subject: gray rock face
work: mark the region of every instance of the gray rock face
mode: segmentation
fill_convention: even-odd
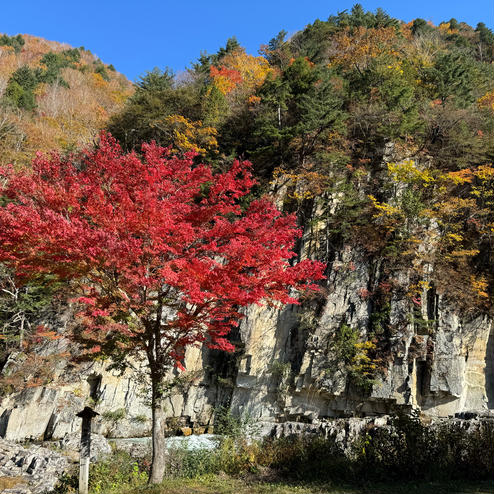
[[[229,402],[234,413],[247,414],[259,421],[269,423],[293,420],[309,422],[328,417],[377,416],[390,413],[395,406],[415,408],[432,417],[442,417],[465,411],[483,411],[493,407],[493,351],[492,322],[485,317],[464,321],[437,295],[435,329],[429,334],[418,334],[401,299],[391,301],[391,316],[401,321],[401,329],[390,341],[389,362],[368,394],[352,386],[346,366],[335,364],[327,342],[343,322],[366,335],[370,314],[367,300],[359,295],[367,282],[368,267],[347,251],[334,264],[329,280],[334,289],[326,297],[317,318],[298,306],[289,306],[280,311],[270,308],[250,307],[234,338],[242,350],[231,356],[218,351],[188,349],[186,361],[190,384],[187,389],[178,390],[168,398],[166,408],[169,417],[178,419],[170,427],[188,426],[194,428],[212,425],[214,408]],[[80,419],[75,416],[88,403],[101,414],[93,422],[93,432],[110,437],[137,437],[150,435],[150,416],[146,383],[130,371],[122,375],[107,370],[104,363],[86,364],[75,371],[66,363],[57,380],[48,386],[28,388],[4,397],[0,404],[0,436],[10,440],[57,440],[80,432]]]
[[[18,483],[12,487],[2,491],[3,493],[18,494],[40,494],[47,493],[54,489],[59,477],[69,468],[69,461],[66,456],[54,450],[39,446],[32,446],[25,448],[15,443],[3,440],[0,440],[0,476],[10,477],[14,477]]]
[[[90,460],[95,461],[99,460],[112,453],[112,449],[107,439],[100,434],[91,433],[91,440],[90,451],[91,455]],[[80,449],[80,444],[81,436],[80,432],[74,432],[76,433],[69,434],[55,443],[61,450],[76,453],[75,457],[78,457]]]
[[[178,390],[168,398],[166,408],[169,417],[179,419],[170,428],[211,426],[214,408],[229,402],[234,413],[248,414],[260,422],[270,423],[295,419],[304,422],[330,417],[377,416],[390,413],[395,406],[414,408],[431,417],[442,417],[465,411],[480,411],[494,408],[492,370],[494,366],[493,338],[492,321],[482,315],[469,321],[462,320],[438,295],[435,300],[434,330],[428,334],[418,334],[403,300],[392,300],[390,313],[401,329],[390,341],[389,358],[385,372],[379,374],[371,392],[366,394],[351,385],[347,368],[335,362],[327,342],[343,322],[365,335],[369,325],[370,311],[368,301],[360,295],[368,280],[369,267],[353,253],[344,251],[334,264],[328,281],[333,288],[324,298],[318,317],[297,305],[282,309],[251,307],[234,338],[241,350],[232,356],[205,349],[188,349],[186,361],[190,384],[186,389]],[[93,423],[93,432],[110,437],[137,437],[150,435],[150,416],[146,383],[130,371],[122,375],[106,369],[103,363],[86,364],[75,370],[66,362],[56,381],[49,386],[28,388],[4,397],[0,404],[0,436],[10,440],[57,440],[80,432],[80,420],[75,414],[89,403],[101,414]]]

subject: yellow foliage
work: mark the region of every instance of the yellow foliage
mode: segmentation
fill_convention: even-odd
[[[462,210],[467,210],[475,207],[476,203],[475,199],[471,198],[450,197],[448,196],[444,201],[435,203],[434,206],[434,210],[437,216],[441,218],[441,217],[450,216],[458,214]]]
[[[352,359],[351,370],[356,373],[360,373],[365,375],[369,375],[373,373],[377,366],[372,360],[369,355],[369,352],[375,350],[376,346],[374,342],[370,341],[363,341],[355,344],[356,353]]]
[[[488,287],[488,283],[486,278],[483,276],[476,278],[472,275],[470,278],[472,287],[476,295],[483,298],[488,298],[489,296],[487,291]]]
[[[216,141],[217,130],[213,127],[203,127],[201,121],[192,122],[181,115],[175,114],[165,117],[164,121],[167,128],[171,129],[172,148],[172,152],[177,153],[182,153],[192,151],[204,156],[209,151],[217,149],[217,139]]]
[[[449,22],[443,22],[438,26],[440,31],[446,34],[454,34],[459,32],[458,29],[451,29],[450,24]]]
[[[397,72],[402,75],[404,72],[402,68],[402,63],[401,61],[397,61],[395,64],[391,65],[387,65],[387,69],[393,70]]]
[[[482,165],[473,170],[473,174],[478,178],[485,181],[490,180],[494,178],[494,168],[490,165]]]
[[[295,189],[291,194],[292,197],[298,200],[310,199],[319,195],[326,189],[329,184],[328,176],[312,170],[310,164],[306,164],[304,168],[299,172],[290,172],[280,167],[276,168],[273,173],[273,183],[282,183],[290,188]]]
[[[455,241],[460,242],[464,239],[463,238],[460,234],[453,233],[449,233],[445,236],[448,238]]]
[[[388,163],[388,174],[395,182],[410,183],[414,183],[421,182],[426,187],[435,180],[430,171],[428,170],[421,170],[418,168],[413,160],[409,160],[399,163]]]
[[[485,94],[480,98],[477,101],[478,106],[481,108],[487,108],[493,111],[494,111],[494,89],[492,89]]]
[[[430,283],[427,281],[422,280],[418,282],[418,285],[421,289],[426,291],[430,289],[431,287]]]
[[[450,172],[447,174],[440,177],[443,179],[450,179],[455,185],[466,183],[471,183],[472,179],[472,171],[468,168],[466,169],[460,170],[456,172]]]
[[[107,81],[105,81],[101,74],[97,73],[93,73],[91,74],[93,81],[93,83],[95,87],[102,88],[106,86],[107,85]]]
[[[472,257],[478,255],[480,251],[477,249],[465,249],[461,250],[455,250],[450,253],[448,257],[456,258],[463,257]]]
[[[373,218],[384,217],[390,217],[394,215],[401,214],[401,212],[399,208],[386,203],[382,203],[377,200],[373,195],[368,195],[368,197],[371,201],[373,206],[379,212]]]
[[[432,288],[430,282],[425,280],[421,280],[408,286],[407,296],[411,298],[414,297],[421,296],[425,290],[426,291],[427,291]]]
[[[222,62],[228,67],[239,72],[242,76],[243,84],[250,89],[253,89],[261,85],[264,81],[266,77],[271,70],[268,62],[265,58],[260,56],[256,57],[246,54],[243,49],[239,49],[232,54],[225,57]]]
[[[222,58],[220,67],[212,67],[211,71],[211,75],[217,88],[225,95],[240,86],[246,93],[251,93],[263,83],[267,75],[272,71],[267,60],[261,56],[254,56],[247,54],[243,48],[239,48]]]
[[[333,48],[330,54],[330,62],[342,64],[344,67],[349,68],[354,65],[366,65],[374,58],[385,53],[391,54],[397,52],[393,49],[396,42],[396,33],[394,27],[378,28],[377,29],[360,26],[351,30],[347,28],[333,36]]]

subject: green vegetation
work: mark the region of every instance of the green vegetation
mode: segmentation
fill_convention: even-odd
[[[5,34],[3,34],[0,38],[0,46],[8,46],[13,47],[15,52],[18,53],[23,49],[21,48],[25,45],[25,41],[23,37],[19,34],[15,36],[9,36]]]
[[[36,105],[35,91],[39,84],[43,83],[50,84],[57,84],[64,87],[68,87],[68,83],[61,77],[61,70],[68,67],[75,68],[81,57],[79,49],[69,49],[61,52],[48,52],[41,58],[40,62],[43,68],[39,68],[33,69],[26,65],[23,65],[12,74],[8,82],[5,94],[5,101],[19,108],[31,111],[35,109]],[[104,70],[104,65],[98,66]]]
[[[374,386],[377,365],[372,359],[372,355],[376,349],[376,345],[372,340],[362,341],[358,329],[353,328],[343,323],[334,334],[329,334],[328,351],[328,366],[327,371],[330,375],[343,367],[347,372],[350,383],[365,393],[371,391],[373,384]]]
[[[398,416],[394,419],[393,428],[372,428],[364,430],[345,453],[334,438],[299,436],[277,439],[268,438],[261,441],[247,441],[244,436],[225,436],[214,451],[191,449],[183,446],[168,450],[165,482],[161,486],[145,487],[149,465],[148,459],[134,460],[127,453],[117,452],[109,458],[91,466],[90,479],[90,494],[121,494],[129,492],[191,492],[230,492],[236,486],[252,490],[244,492],[302,493],[309,492],[331,493],[342,492],[430,492],[433,487],[439,492],[464,492],[480,486],[487,492],[494,472],[491,459],[494,452],[493,425],[485,422],[477,429],[467,432],[457,423],[445,423],[432,427],[423,425],[417,417]],[[77,476],[63,478],[57,492],[67,494],[75,491]],[[454,486],[464,486],[468,490],[450,491],[452,479],[458,479]],[[471,483],[461,484],[469,479]]]
[[[5,358],[12,350],[22,350],[36,335],[37,324],[53,315],[56,311],[58,301],[56,295],[63,286],[53,276],[47,275],[42,276],[23,284],[14,278],[11,273],[4,269],[0,273],[0,360]]]
[[[393,292],[407,292],[411,305],[420,303],[424,286],[453,300],[463,314],[492,313],[492,295],[494,287],[492,222],[488,216],[493,207],[494,109],[493,33],[482,23],[475,28],[453,19],[434,26],[420,18],[406,24],[378,9],[374,14],[357,5],[350,11],[316,21],[287,41],[283,31],[261,48],[262,57],[249,57],[234,38],[215,54],[203,54],[182,79],[176,81],[169,70],[155,70],[144,76],[123,111],[112,118],[108,128],[127,148],[139,150],[141,142],[153,139],[179,153],[191,151],[222,169],[236,156],[249,158],[261,182],[259,192],[286,185],[285,210],[296,212],[304,226],[325,225],[326,239],[314,238],[319,248],[310,254],[329,261],[333,252],[346,244],[380,266],[378,277],[366,291],[373,311],[370,328],[380,355],[386,350],[383,340],[394,331],[389,325],[389,294],[384,298],[380,285],[390,285]],[[410,282],[397,283],[396,272],[411,267]],[[318,216],[309,218],[307,213],[317,203]]]
[[[283,30],[260,49],[261,56],[249,56],[233,37],[215,54],[202,54],[185,75],[177,77],[168,69],[155,69],[140,78],[133,94],[115,82],[114,68],[88,56],[83,48],[45,52],[32,65],[12,64],[2,74],[8,82],[1,104],[0,144],[2,152],[22,164],[60,121],[62,130],[46,146],[67,150],[80,145],[80,133],[91,127],[84,141],[90,142],[96,129],[105,125],[127,150],[140,151],[141,143],[154,140],[180,156],[190,151],[222,171],[238,156],[251,160],[259,184],[254,194],[283,190],[283,210],[296,213],[307,234],[308,256],[328,262],[330,269],[354,276],[355,265],[336,266],[334,255],[346,247],[369,262],[368,281],[358,295],[368,303],[370,318],[365,329],[342,322],[328,340],[328,372],[344,369],[352,385],[367,393],[391,358],[389,341],[400,329],[391,312],[393,295],[409,302],[409,319],[418,335],[434,333],[435,317],[423,307],[438,294],[453,303],[460,315],[469,318],[493,313],[494,193],[494,33],[481,22],[475,28],[453,18],[435,26],[421,18],[404,24],[380,9],[368,13],[358,3],[352,9],[313,23],[287,40]],[[148,462],[135,461],[122,454],[92,467],[92,493],[153,492],[280,492],[476,492],[475,485],[450,483],[449,477],[478,479],[492,476],[492,431],[466,438],[452,426],[431,432],[415,419],[396,418],[398,433],[369,429],[354,445],[351,456],[345,455],[331,439],[287,439],[248,443],[245,439],[245,422],[224,409],[216,411],[215,430],[227,436],[213,453],[178,448],[169,455],[165,484],[146,489]],[[49,310],[53,284],[37,283],[20,286],[3,273],[0,312],[2,359],[14,349],[26,347],[24,375],[5,376],[1,392],[13,391],[29,373],[39,385],[50,381],[52,371],[26,352],[29,343],[38,337],[30,328]],[[46,88],[69,90],[70,70],[77,70],[97,96],[91,106],[82,103],[76,115],[47,104]],[[358,477],[363,483],[395,479],[439,480],[445,483],[357,486],[337,487]],[[290,383],[290,364],[274,363],[270,372],[278,379],[280,405]],[[30,40],[2,35],[0,43],[12,58],[25,49]],[[165,384],[164,395],[186,390],[191,380],[186,375]],[[37,135],[17,115],[44,123]],[[264,483],[263,476],[290,479],[301,484]],[[125,415],[121,410],[106,413],[105,420],[116,422]],[[299,329],[309,332],[317,323],[315,313]],[[98,104],[106,89],[108,105]],[[493,491],[491,485],[481,484],[480,489]],[[30,154],[23,147],[31,138]],[[327,484],[310,484],[315,477]],[[70,492],[70,477],[63,492]]]
[[[121,408],[111,411],[107,411],[102,414],[102,418],[105,420],[116,423],[121,420],[125,418],[127,414],[126,409],[122,408]]]
[[[226,438],[235,439],[245,438],[256,433],[257,431],[256,423],[253,418],[246,414],[240,416],[233,414],[230,407],[224,406],[220,406],[215,409],[214,416],[214,432]]]
[[[22,66],[14,72],[9,80],[5,93],[5,97],[8,102],[21,109],[32,110],[36,107],[34,92],[41,79],[41,71],[38,69],[34,70],[26,66]]]
[[[492,482],[488,481],[476,482],[459,482],[405,483],[381,483],[358,487],[347,485],[336,485],[332,483],[309,482],[305,483],[294,483],[237,479],[223,476],[205,476],[194,479],[166,480],[160,485],[151,487],[139,486],[122,486],[113,491],[95,491],[90,494],[143,494],[294,494],[489,494],[493,492]]]
[[[100,75],[105,81],[110,81],[110,78],[107,71],[107,67],[99,60],[98,60],[93,63],[94,67],[94,71],[95,73]],[[111,70],[109,68],[108,66],[108,70]],[[113,71],[115,70],[114,68]]]

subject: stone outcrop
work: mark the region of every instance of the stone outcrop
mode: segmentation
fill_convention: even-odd
[[[75,433],[68,434],[58,441],[54,442],[51,441],[44,443],[51,446],[54,445],[67,455],[75,459],[79,460],[80,445],[81,435],[79,431]],[[97,461],[112,453],[112,449],[107,439],[100,434],[91,433],[90,461]]]
[[[29,447],[23,447],[10,441],[0,440],[0,478],[12,481],[5,484],[11,486],[6,488],[1,493],[18,494],[41,494],[51,492],[57,483],[60,476],[70,468],[70,462],[65,455],[52,449],[46,448],[41,446],[33,445]]]
[[[390,339],[389,358],[383,371],[377,375],[371,392],[363,392],[351,384],[347,371],[343,366],[333,362],[328,343],[330,337],[343,322],[364,334],[369,323],[370,309],[367,300],[359,295],[368,281],[368,266],[351,252],[344,252],[334,261],[328,284],[333,287],[324,297],[320,308],[315,311],[302,306],[292,306],[282,309],[251,307],[233,338],[239,350],[231,355],[208,349],[192,349],[187,352],[188,385],[176,389],[167,400],[166,410],[170,420],[170,434],[183,427],[197,428],[212,425],[214,408],[229,404],[234,413],[245,413],[266,424],[266,431],[273,422],[296,421],[308,423],[329,417],[378,416],[390,413],[395,407],[414,408],[431,417],[444,417],[467,411],[483,411],[493,407],[493,333],[491,321],[484,316],[463,321],[437,294],[434,298],[434,329],[427,334],[421,334],[410,320],[402,300],[391,300],[390,317],[396,318],[399,329]],[[0,406],[0,436],[10,440],[57,440],[80,431],[80,420],[75,414],[89,403],[101,414],[94,422],[93,431],[110,437],[138,437],[149,435],[150,421],[146,383],[130,371],[123,374],[107,370],[107,363],[87,363],[76,368],[66,362],[61,364],[56,380],[48,386],[27,388],[4,397]]]
[[[389,311],[398,329],[389,339],[389,356],[384,372],[378,373],[370,393],[363,392],[349,383],[348,373],[342,365],[333,364],[327,338],[343,323],[358,329],[364,335],[368,327],[371,311],[367,300],[360,295],[368,285],[368,264],[355,258],[354,253],[344,252],[334,264],[328,282],[334,289],[325,297],[322,308],[309,329],[301,327],[304,316],[304,307],[290,307],[277,314],[265,309],[261,315],[249,313],[249,317],[242,323],[241,332],[245,347],[232,396],[232,405],[238,412],[248,410],[252,415],[269,420],[274,416],[284,420],[295,417],[303,421],[311,421],[318,418],[390,414],[394,407],[414,408],[431,417],[444,417],[468,410],[486,410],[492,407],[493,370],[494,364],[492,321],[482,316],[463,321],[440,295],[435,294],[431,303],[434,307],[422,307],[423,313],[435,312],[434,320],[429,320],[434,329],[423,335],[410,318],[404,300],[392,299]],[[284,390],[273,370],[273,363],[288,366],[290,384]]]

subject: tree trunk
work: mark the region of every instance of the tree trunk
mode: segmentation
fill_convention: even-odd
[[[151,469],[149,479],[149,484],[156,484],[162,482],[165,470],[165,462],[166,458],[165,449],[165,415],[163,409],[163,403],[161,387],[161,380],[153,376],[152,377],[152,458]]]

